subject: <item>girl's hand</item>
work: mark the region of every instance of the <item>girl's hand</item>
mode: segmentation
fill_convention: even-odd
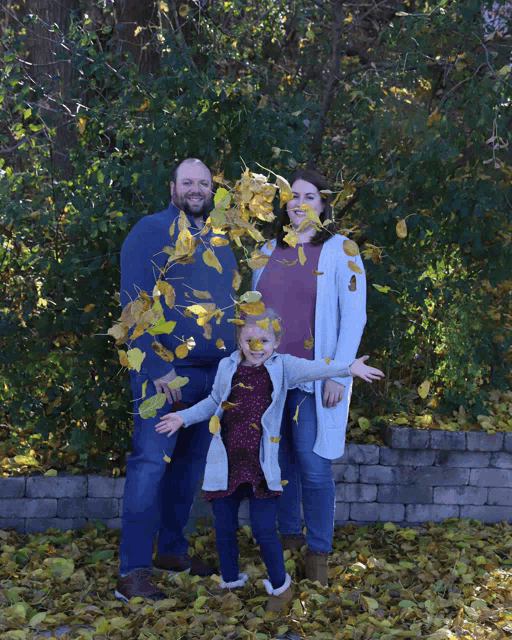
[[[184,422],[180,416],[176,413],[169,413],[162,417],[161,421],[156,425],[155,429],[157,433],[161,434],[168,433],[168,437],[172,436],[175,433],[183,426]]]
[[[344,385],[338,383],[332,380],[326,380],[324,384],[322,401],[324,407],[332,408],[338,404],[343,398],[345,389]]]
[[[371,367],[370,367],[363,363],[370,357],[368,356],[363,356],[363,357],[356,359],[351,366],[350,369],[351,374],[355,377],[359,377],[366,381],[371,383],[374,380],[378,380],[382,378],[385,374],[381,370]]]

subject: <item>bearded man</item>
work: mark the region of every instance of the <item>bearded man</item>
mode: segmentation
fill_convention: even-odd
[[[225,317],[220,324],[212,323],[212,336],[205,336],[204,327],[199,327],[193,319],[183,315],[186,305],[201,304],[201,299],[195,299],[195,292],[207,290],[219,309],[233,306],[232,277],[237,265],[229,245],[214,248],[215,254],[222,267],[222,274],[205,264],[201,255],[208,247],[212,232],[198,236],[213,205],[213,187],[211,171],[199,160],[190,157],[176,167],[170,183],[171,204],[161,213],[146,216],[137,222],[124,242],[121,253],[121,301],[123,308],[137,297],[142,289],[151,296],[157,280],[166,280],[175,290],[175,303],[171,309],[160,295],[165,319],[177,322],[172,333],[153,336],[146,333],[131,342],[130,346],[140,348],[145,355],[140,371],[130,370],[135,425],[132,452],[127,461],[123,506],[119,577],[115,596],[125,601],[137,596],[160,600],[166,596],[151,581],[151,568],[172,572],[188,570],[192,575],[209,576],[215,569],[188,554],[188,542],[184,533],[199,482],[204,470],[207,453],[211,438],[207,422],[192,429],[183,429],[170,438],[156,433],[155,426],[161,415],[196,403],[209,395],[219,362],[224,353],[215,344],[222,338],[228,354],[235,349],[234,332]],[[196,248],[192,261],[185,264],[175,262],[165,271],[168,255],[163,250],[165,246],[174,247],[179,231],[177,220],[181,210],[187,215],[190,233],[195,236]],[[160,358],[151,345],[156,341],[171,352],[191,337],[196,344],[184,359],[175,358],[172,363]],[[138,412],[141,401],[158,393],[165,393],[167,401],[154,418],[143,419]],[[188,383],[180,388],[170,389],[168,385],[177,375],[188,378]],[[154,540],[158,536],[157,556],[152,560]]]

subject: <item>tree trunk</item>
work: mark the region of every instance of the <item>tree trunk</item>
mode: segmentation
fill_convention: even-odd
[[[74,108],[70,98],[70,90],[74,74],[70,58],[71,54],[66,48],[65,37],[71,24],[71,13],[79,8],[80,0],[31,0],[29,7],[32,13],[37,16],[37,21],[30,27],[31,43],[28,72],[34,86],[43,88],[44,96],[40,104],[42,117],[48,126],[55,129],[55,133],[51,138],[51,153],[54,166],[64,177],[70,177],[72,169],[68,154],[70,148],[76,143],[76,132],[74,118]]]
[[[118,34],[123,51],[132,55],[139,68],[140,74],[154,74],[160,66],[160,56],[157,45],[156,35],[160,28],[160,23],[158,9],[158,3],[154,0],[114,0],[114,7]]]

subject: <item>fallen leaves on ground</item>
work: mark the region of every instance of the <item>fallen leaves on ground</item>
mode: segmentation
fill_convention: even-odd
[[[24,535],[11,531],[0,531],[0,634],[3,640],[33,640],[40,632],[69,628],[64,638],[90,640],[135,638],[143,640],[177,640],[181,638],[262,640],[279,636],[342,640],[390,640],[396,638],[467,639],[498,640],[509,637],[512,630],[512,525],[504,523],[484,527],[479,521],[450,519],[441,524],[430,523],[410,529],[388,523],[362,527],[351,524],[336,529],[333,552],[330,557],[328,589],[300,578],[304,565],[302,552],[285,552],[286,567],[292,578],[294,600],[288,616],[263,613],[267,596],[260,580],[267,576],[248,526],[239,529],[241,568],[250,576],[246,587],[229,592],[220,588],[218,575],[204,578],[181,575],[154,574],[167,599],[153,604],[136,597],[128,605],[117,600],[113,592],[117,578],[120,533],[97,523],[81,530],[65,533],[52,528],[44,534]],[[207,562],[217,563],[213,529],[200,525],[197,533],[190,535],[191,552]]]

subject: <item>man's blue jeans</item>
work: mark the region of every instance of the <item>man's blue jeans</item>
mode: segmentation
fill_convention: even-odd
[[[167,402],[157,413],[155,418],[142,419],[137,411],[142,400],[142,386],[147,380],[146,399],[156,393],[153,383],[145,374],[131,371],[134,420],[133,451],[127,460],[126,477],[123,500],[122,533],[120,548],[120,573],[124,575],[136,569],[152,567],[152,556],[154,540],[158,533],[158,551],[162,554],[185,554],[188,550],[188,542],[183,532],[189,518],[190,511],[200,479],[204,471],[207,453],[211,439],[207,421],[181,429],[171,437],[156,433],[155,426],[172,408]],[[176,374],[190,378],[188,383],[182,389],[182,401],[191,405],[205,398],[211,391],[217,367],[216,365],[201,367],[176,366]],[[164,456],[171,458],[171,463],[165,463]]]
[[[307,393],[297,389],[288,391],[283,417],[279,455],[282,479],[289,481],[278,500],[277,513],[280,535],[296,536],[302,533],[302,524],[300,506],[302,497],[305,524],[307,528],[306,540],[309,550],[328,552],[332,551],[332,541],[334,529],[335,487],[330,460],[323,458],[313,452],[317,431],[315,397],[313,393]],[[297,424],[293,419],[296,409],[300,403],[299,414]]]
[[[259,499],[254,496],[252,486],[248,483],[243,483],[229,496],[212,500],[212,504],[215,521],[216,542],[221,572],[224,582],[234,582],[238,580],[239,568],[239,559],[237,538],[238,518],[238,512],[241,501],[245,498],[249,498],[250,519],[252,532],[260,548],[261,554],[266,566],[269,578],[273,588],[277,589],[284,585],[286,574],[282,547],[276,528],[276,502],[278,498]]]

